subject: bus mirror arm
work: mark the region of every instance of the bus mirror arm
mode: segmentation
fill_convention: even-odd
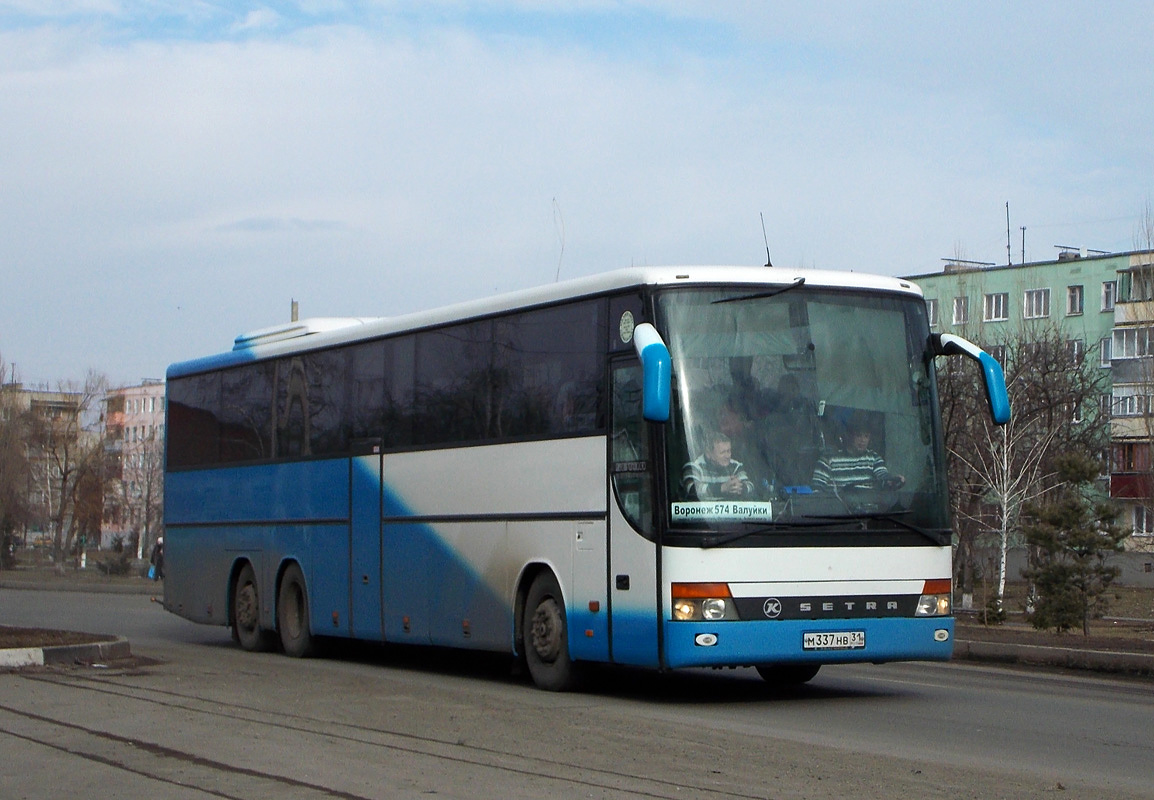
[[[994,422],[999,425],[1005,424],[1009,421],[1011,414],[1010,404],[1002,367],[995,358],[970,341],[956,335],[941,333],[932,333],[929,339],[929,347],[933,355],[962,355],[972,359],[978,363],[982,373],[991,416]]]
[[[649,323],[642,323],[635,328],[633,342],[642,366],[643,383],[642,400],[643,417],[648,421],[663,423],[668,421],[670,413],[671,377],[671,359],[668,348],[653,325]]]

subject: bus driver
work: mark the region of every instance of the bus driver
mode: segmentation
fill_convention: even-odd
[[[904,476],[890,472],[882,456],[870,449],[871,431],[865,419],[856,415],[847,422],[845,439],[842,447],[835,453],[823,455],[816,465],[813,476],[813,486],[820,490],[836,491],[842,488],[868,488],[897,489],[906,483]]]

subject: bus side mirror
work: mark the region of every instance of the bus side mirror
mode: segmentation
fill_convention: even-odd
[[[981,368],[991,416],[994,422],[999,425],[1005,424],[1010,420],[1011,412],[1009,399],[1002,367],[991,355],[964,338],[950,334],[937,333],[931,334],[929,344],[931,352],[935,355],[963,355],[976,361]]]
[[[668,348],[655,328],[649,323],[642,323],[635,328],[633,340],[635,349],[641,362],[643,379],[642,408],[644,419],[653,422],[668,422],[670,411],[671,379],[671,359]]]

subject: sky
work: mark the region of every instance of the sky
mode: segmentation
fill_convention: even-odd
[[[0,361],[27,386],[80,380],[93,369],[122,386],[163,376],[168,364],[228,350],[236,334],[287,321],[295,299],[302,317],[390,316],[633,265],[765,264],[762,217],[775,265],[910,275],[940,271],[945,258],[1007,263],[1054,259],[1056,244],[1118,253],[1136,248],[1154,196],[1154,16],[1145,2],[678,2],[660,0],[269,2],[198,0],[0,0]]]

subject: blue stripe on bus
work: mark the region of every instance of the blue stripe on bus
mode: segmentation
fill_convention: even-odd
[[[435,525],[423,522],[389,522],[382,525],[383,547],[383,590],[385,638],[390,641],[438,644],[469,647],[506,649],[512,645],[513,610],[488,583],[480,570],[460,555],[438,534]],[[382,514],[387,519],[413,517],[416,512],[386,484],[383,488]],[[498,546],[503,550],[504,540],[501,536]]]
[[[727,623],[665,622],[665,640],[668,666],[672,668],[697,666],[744,665],[809,662],[819,663],[881,662],[899,660],[949,660],[953,650],[954,618],[921,618],[749,621]],[[852,631],[865,631],[866,645],[864,649],[807,651],[802,648],[803,633],[808,632]],[[716,644],[701,647],[695,640],[698,634],[716,634]],[[949,631],[945,642],[936,641],[935,631]]]
[[[276,464],[205,470],[169,472],[166,476],[165,501],[166,525],[241,522],[312,521],[348,520],[349,506],[347,460],[335,460]]]

